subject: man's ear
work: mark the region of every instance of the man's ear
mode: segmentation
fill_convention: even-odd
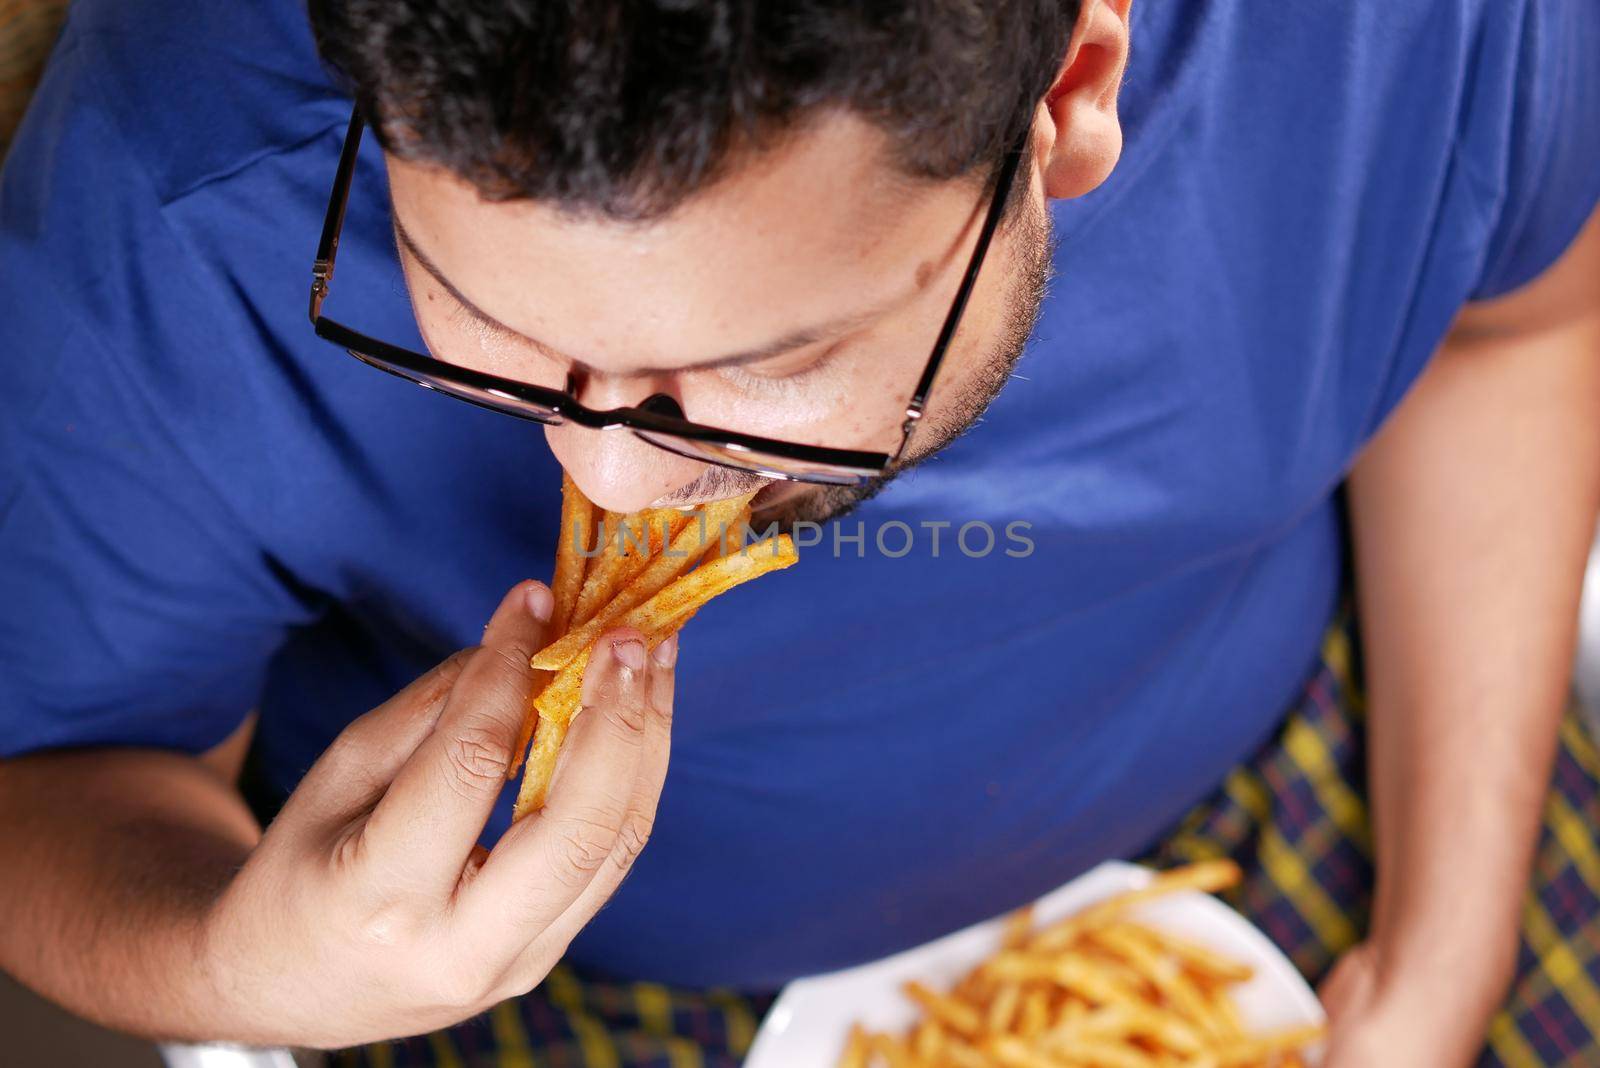
[[[1038,142],[1045,195],[1056,198],[1078,197],[1090,192],[1106,180],[1118,160],[1123,143],[1117,107],[1118,95],[1129,51],[1129,14],[1132,0],[1083,0],[1079,21],[1056,80],[1040,105],[1048,143]]]

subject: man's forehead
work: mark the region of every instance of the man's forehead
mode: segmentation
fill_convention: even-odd
[[[573,215],[536,202],[486,202],[467,184],[436,167],[390,159],[394,213],[411,241],[470,303],[513,330],[600,367],[636,365],[639,351],[650,352],[652,365],[678,366],[759,347],[806,327],[857,317],[910,299],[946,265],[975,209],[974,190],[966,183],[922,183],[906,180],[888,159],[883,135],[859,119],[843,116],[822,121],[729,172],[728,176],[657,220],[634,222]]]

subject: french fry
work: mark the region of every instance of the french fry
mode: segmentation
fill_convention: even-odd
[[[1011,1031],[1021,1000],[1022,987],[1019,982],[1009,981],[1001,984],[996,994],[988,1003],[985,1021],[988,1032],[1007,1033]]]
[[[608,515],[600,530],[606,541],[600,552],[590,563],[576,604],[569,620],[569,626],[578,626],[588,621],[659,554],[664,546],[691,520],[691,514],[674,509],[652,509],[626,516]]]
[[[1133,1011],[1129,1031],[1136,1036],[1142,1036],[1165,1050],[1184,1055],[1193,1055],[1201,1052],[1205,1044],[1202,1033],[1194,1023],[1179,1018],[1173,1013],[1154,1008],[1147,1004],[1136,1007]]]
[[[567,474],[563,471],[561,524],[551,588],[554,604],[549,633],[562,634],[568,629],[584,582],[588,559],[582,554],[595,548],[597,511]]]
[[[1213,893],[1235,886],[1243,874],[1232,860],[1209,860],[1159,873],[1145,886],[1092,906],[1072,917],[1046,928],[1035,935],[1031,946],[1039,950],[1058,950],[1070,945],[1087,930],[1113,922],[1133,908],[1172,893],[1189,890]]]
[[[507,781],[513,780],[522,768],[524,755],[528,750],[535,733],[539,718],[535,702],[538,696],[555,676],[554,671],[535,672],[520,730],[512,751],[513,757],[506,773]]]
[[[1023,947],[1030,938],[1033,928],[1033,906],[1030,904],[1014,911],[1006,917],[1001,939],[1002,948],[1017,949]]]
[[[1128,1044],[1141,1038],[1151,1046],[1179,1055],[1188,1056],[1201,1052],[1203,1044],[1194,1030],[1158,1008],[1143,1004],[1118,1004],[1094,1011],[1046,1036],[1044,1044],[1047,1048],[1074,1055],[1087,1044],[1117,1043]]]
[[[561,513],[557,538],[556,560],[550,587],[553,604],[547,633],[554,636],[565,632],[583,582],[588,561],[582,553],[594,547],[596,510],[568,475],[563,471]],[[513,758],[505,773],[508,782],[516,777],[523,764],[523,757],[535,732],[538,716],[533,700],[555,675],[551,672],[535,678],[519,735],[512,750]]]
[[[874,1034],[869,1037],[869,1043],[872,1054],[886,1061],[890,1068],[926,1068],[921,1063],[900,1040],[885,1034]]]
[[[911,982],[902,987],[907,996],[919,1004],[928,1015],[959,1034],[969,1037],[976,1035],[982,1030],[982,1019],[979,1013],[969,1004],[936,992],[920,983]]]
[[[975,968],[960,980],[952,990],[952,995],[974,1005],[987,1004],[997,993],[997,984],[982,968]]]
[[[632,610],[662,590],[694,566],[705,545],[715,539],[718,523],[725,521],[744,507],[744,498],[711,503],[682,527],[659,557],[653,560],[624,588],[592,618],[548,645],[531,659],[531,666],[537,670],[559,671]]]
[[[1061,1027],[1087,1016],[1092,1012],[1087,1003],[1069,993],[1064,999],[1058,1011],[1054,1026]]]
[[[566,737],[571,718],[576,712],[576,707],[557,715],[539,716],[518,794],[513,810],[513,821],[543,807],[554,772],[558,756]]]
[[[996,1062],[1006,1068],[1063,1068],[1063,1062],[1039,1052],[1022,1039],[1009,1035],[991,1036],[982,1048]]]
[[[685,574],[618,620],[616,625],[635,627],[645,635],[647,645],[652,647],[673,633],[707,602],[734,587],[768,572],[788,567],[797,561],[798,556],[788,535],[780,535],[770,551],[751,551],[721,558]],[[567,709],[576,709],[589,654],[587,650],[569,662],[536,700],[535,704],[541,716],[561,716]]]
[[[1215,1051],[1219,1068],[1245,1068],[1272,1057],[1299,1051],[1323,1038],[1327,1029],[1321,1024],[1287,1029],[1238,1039]]]
[[[707,548],[701,562],[705,563],[738,550],[743,546],[745,532],[750,529],[751,511],[748,502],[753,494],[741,498],[748,503],[724,525],[717,525],[716,529],[719,535]]]
[[[1050,1021],[1050,999],[1048,989],[1038,985],[1027,988],[1022,998],[1013,1029],[1019,1038],[1035,1039],[1045,1031]]]
[[[1131,1029],[1134,1018],[1134,1009],[1125,1003],[1093,1008],[1082,1008],[1047,1031],[1039,1044],[1044,1049],[1057,1052],[1068,1050],[1076,1043],[1087,1038],[1102,1038],[1127,1034]],[[1084,1006],[1083,1001],[1074,1001],[1073,1005]]]
[[[1053,983],[1093,1004],[1100,1005],[1134,1003],[1140,1001],[1141,995],[1108,972],[1101,962],[1082,956],[1042,957],[1011,951],[1002,953],[991,960],[988,965],[994,974],[1001,978],[1025,981],[1041,981]]]
[[[1074,1046],[1071,1055],[1074,1062],[1098,1068],[1153,1068],[1157,1063],[1150,1055],[1133,1044],[1100,1039],[1084,1039]]]
[[[924,1063],[934,1064],[942,1060],[946,1044],[943,1031],[938,1023],[934,1019],[924,1018],[913,1029],[910,1041],[911,1052]]]
[[[853,1025],[846,1042],[846,1046],[836,1064],[836,1068],[867,1068],[869,1049],[868,1037],[859,1025]]]
[[[1225,1039],[1240,1036],[1244,1033],[1243,1022],[1233,998],[1225,988],[1220,987],[1213,991],[1210,999],[1211,1015],[1216,1024],[1212,1032]]]
[[[943,1053],[945,1064],[950,1068],[995,1068],[995,1062],[973,1047],[959,1040],[950,1040],[946,1045]]]
[[[1213,1018],[1210,1004],[1202,992],[1184,974],[1180,966],[1171,958],[1154,949],[1134,932],[1140,929],[1128,924],[1116,924],[1095,931],[1092,936],[1096,942],[1110,949],[1125,961],[1166,999],[1176,1013],[1184,1017],[1190,1025],[1210,1031]],[[1184,1045],[1172,1047],[1184,1053],[1198,1052],[1199,1042],[1186,1040]]]
[[[1142,995],[1156,988],[1143,969],[1132,964],[1123,956],[1117,953],[1091,935],[1089,940],[1081,944],[1078,949],[1083,959],[1092,962],[1096,971],[1131,994]]]
[[[726,555],[739,549],[744,543],[744,534],[751,528],[752,512],[751,506],[747,501],[728,531],[724,535],[721,542],[719,555]]]
[[[1145,941],[1159,951],[1175,957],[1186,970],[1197,974],[1206,984],[1235,984],[1248,981],[1255,974],[1250,966],[1227,958],[1206,947],[1152,927],[1126,925],[1124,929],[1134,936]]]

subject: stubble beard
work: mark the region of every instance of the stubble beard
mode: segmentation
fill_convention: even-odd
[[[1049,219],[1040,203],[1029,199],[1017,221],[1020,268],[1011,281],[1004,319],[974,377],[962,384],[953,404],[936,418],[923,418],[913,438],[910,453],[882,474],[858,486],[815,486],[756,511],[751,526],[764,533],[775,522],[780,530],[791,532],[797,522],[821,524],[845,515],[874,496],[901,475],[946,448],[974,426],[1007,383],[1035,327],[1052,276],[1053,246]]]

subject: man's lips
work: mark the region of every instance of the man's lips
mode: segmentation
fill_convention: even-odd
[[[756,512],[787,499],[805,492],[810,488],[807,484],[781,480],[771,480],[759,490],[751,502],[751,512]]]

